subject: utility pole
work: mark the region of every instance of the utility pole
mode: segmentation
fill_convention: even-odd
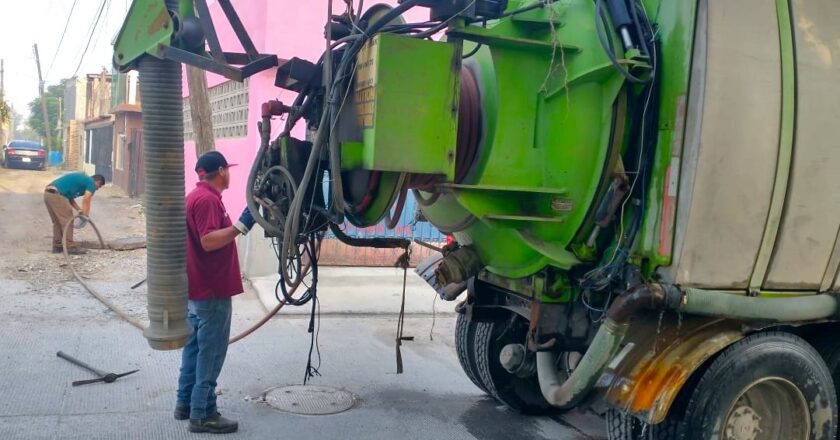
[[[39,92],[43,116],[47,147],[48,151],[52,151],[52,144],[51,127],[49,123],[49,119],[47,110],[47,106],[44,94],[44,82],[42,76],[41,68],[37,44],[33,46],[37,68],[39,81]]]
[[[193,137],[197,157],[204,153],[215,149],[212,115],[207,88],[206,73],[202,70],[192,66],[187,66],[187,77],[191,118],[193,133]]]
[[[5,103],[4,86],[4,60],[0,58],[0,104]],[[3,122],[4,121],[0,120],[0,144],[6,145],[7,141],[7,135],[6,130],[3,126]],[[9,115],[9,125],[13,124],[13,115]],[[11,137],[11,133],[9,133],[9,137]]]

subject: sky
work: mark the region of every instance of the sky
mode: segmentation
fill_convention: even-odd
[[[5,73],[4,77],[6,98],[16,110],[25,116],[28,112],[27,103],[38,96],[38,76],[32,44],[37,43],[46,87],[58,83],[61,79],[71,77],[78,68],[78,74],[99,73],[104,66],[110,72],[112,51],[111,42],[119,30],[130,4],[129,0],[76,0],[73,8],[74,0],[0,0],[0,59],[4,60]],[[106,4],[95,31],[90,31],[102,3]],[[60,50],[56,52],[66,23],[67,29]],[[82,54],[90,38],[90,44],[84,58]]]

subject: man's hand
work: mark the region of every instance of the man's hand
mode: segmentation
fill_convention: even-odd
[[[248,207],[246,207],[243,211],[238,221],[233,225],[242,235],[246,235],[255,224],[255,220]]]
[[[74,222],[74,227],[75,229],[79,229],[84,228],[87,224],[89,219],[85,216],[77,216]]]

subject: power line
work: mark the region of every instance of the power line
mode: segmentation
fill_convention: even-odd
[[[89,32],[88,40],[83,51],[76,69],[71,77],[75,77],[79,70],[83,62],[85,56],[92,40],[97,26],[104,10],[106,4],[109,0],[103,0],[100,5],[98,13],[96,18]]]
[[[62,44],[72,16],[77,0],[74,0],[67,18],[64,29],[61,35],[60,40],[57,47],[49,67],[47,71],[46,77],[49,77],[50,73],[58,54]]]
[[[94,40],[93,45],[95,48],[98,45],[103,32],[107,31],[109,21],[109,17],[111,2],[111,0],[108,0],[105,7],[104,12],[105,19],[104,19],[103,23],[96,32],[96,36]]]

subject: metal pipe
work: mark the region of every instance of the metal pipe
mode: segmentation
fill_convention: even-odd
[[[588,394],[607,365],[618,351],[626,333],[631,317],[641,310],[656,310],[677,309],[682,302],[683,294],[676,286],[656,284],[636,286],[619,296],[611,305],[606,318],[579,364],[567,379],[562,380],[556,365],[555,353],[549,351],[537,353],[537,375],[542,393],[547,402],[553,406],[564,409],[573,407]]]
[[[837,297],[827,294],[820,294],[778,297],[753,297],[715,291],[687,288],[680,311],[689,314],[750,320],[766,320],[782,322],[791,322],[817,320],[836,316],[840,308]]]
[[[613,302],[602,325],[578,366],[567,379],[563,380],[556,366],[555,354],[549,351],[537,353],[537,374],[543,396],[553,406],[563,409],[571,408],[589,393],[607,365],[617,353],[627,330],[631,318],[640,310],[678,310],[688,314],[749,320],[765,320],[787,322],[818,320],[836,316],[840,310],[837,297],[826,294],[820,294],[779,298],[751,297],[717,291],[689,288],[682,291],[678,286],[659,284],[639,285],[624,293]]]
[[[615,356],[626,333],[629,324],[620,324],[608,318],[604,321],[585,355],[569,377],[564,380],[560,378],[560,373],[556,366],[556,357],[554,353],[549,351],[537,353],[537,376],[543,396],[552,406],[564,409],[573,407],[588,394],[610,360]]]
[[[146,197],[148,312],[150,324],[143,332],[152,348],[159,350],[169,350],[183,347],[191,333],[191,329],[187,324],[186,223],[184,200],[184,154],[182,88],[181,64],[145,55],[139,62],[140,87],[143,115],[143,125]]]

